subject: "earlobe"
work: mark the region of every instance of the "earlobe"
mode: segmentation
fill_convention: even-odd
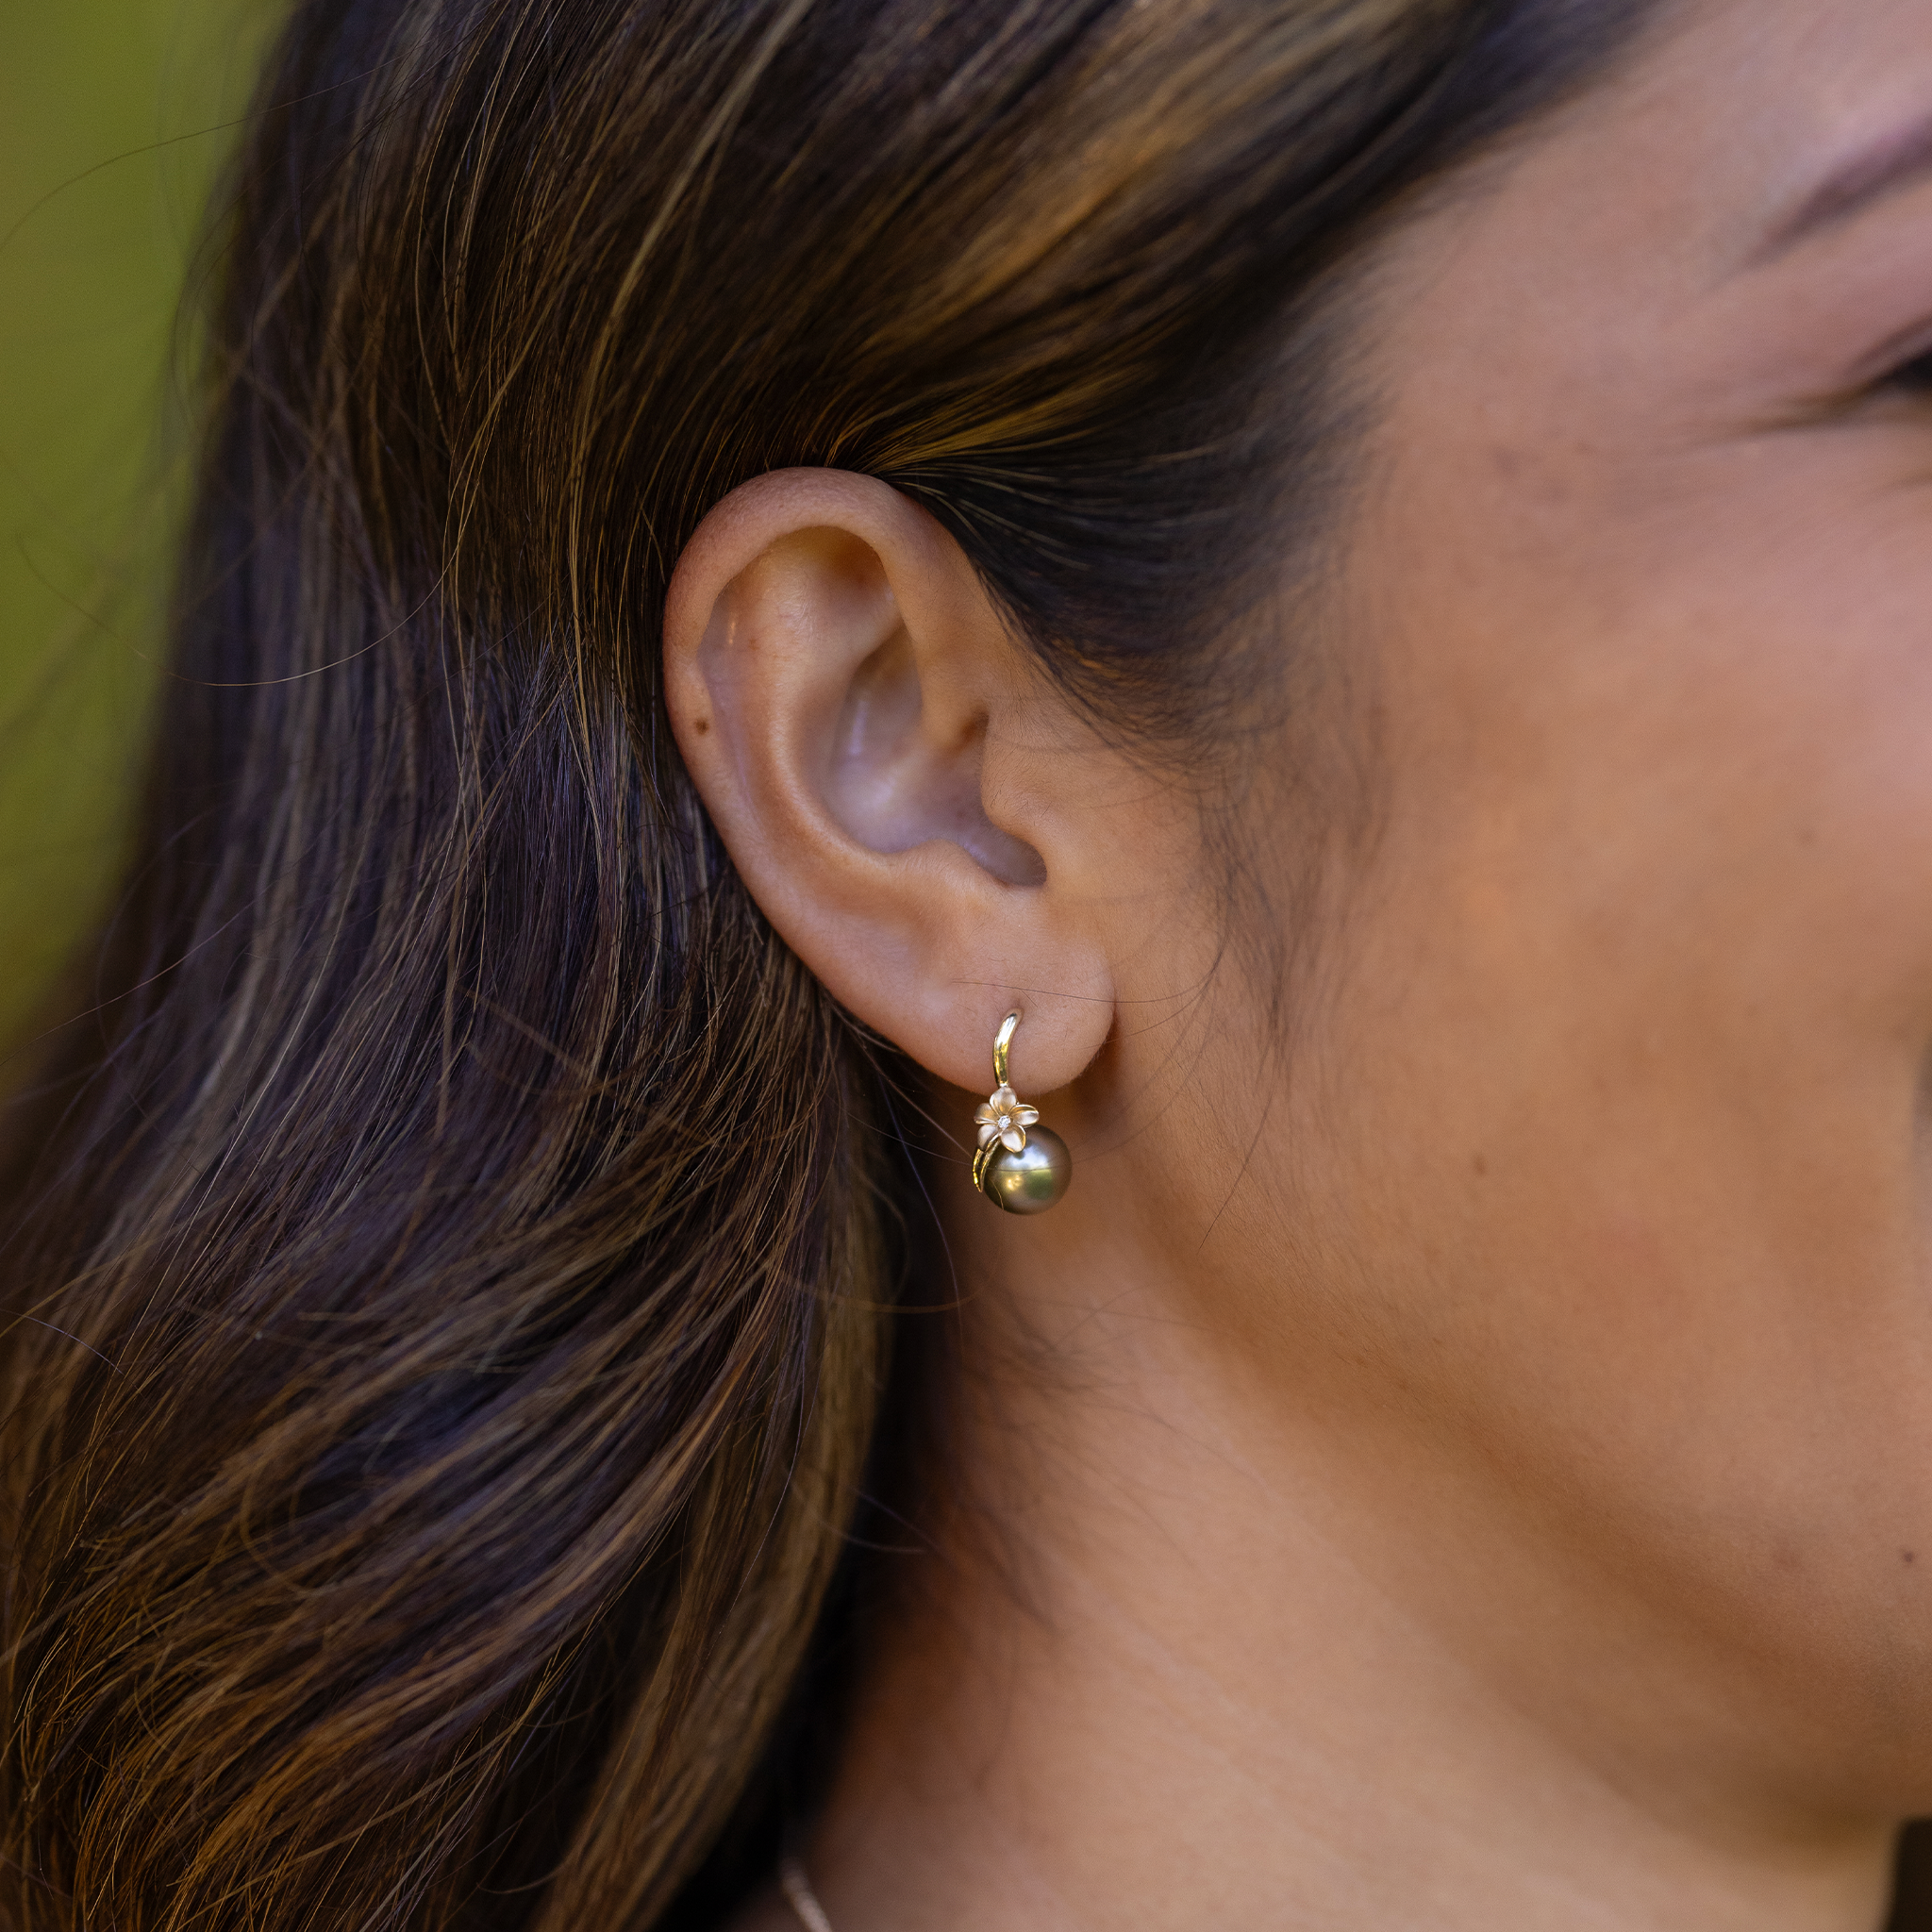
[[[1023,1001],[1029,1017],[1018,1073],[1039,1093],[1069,1084],[1099,1050],[1112,1022],[1112,984],[1074,815],[1053,809],[1054,757],[1075,721],[1052,717],[1053,708],[962,552],[925,512],[875,479],[810,470],[758,478],[714,510],[678,562],[664,626],[667,707],[682,754],[741,876],[778,932],[843,1005],[941,1077],[966,1088],[984,1087],[987,1043],[1007,1010]],[[1027,815],[987,804],[988,758],[999,763],[997,795],[1035,806]]]

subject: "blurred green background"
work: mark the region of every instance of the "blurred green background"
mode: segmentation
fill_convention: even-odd
[[[235,140],[272,12],[264,0],[0,0],[0,1057],[27,1030],[60,963],[107,902],[125,839],[129,787],[157,675],[158,620],[186,463],[186,371],[192,345],[176,327],[177,300],[199,242],[209,187]]]

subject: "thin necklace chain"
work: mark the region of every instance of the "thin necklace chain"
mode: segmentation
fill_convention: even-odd
[[[781,1861],[779,1874],[782,1889],[792,1909],[808,1932],[833,1932],[831,1922],[811,1888],[801,1860],[788,1855]]]

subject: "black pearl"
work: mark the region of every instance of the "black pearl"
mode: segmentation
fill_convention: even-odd
[[[1051,1129],[1036,1124],[1026,1130],[1026,1146],[1018,1155],[997,1146],[985,1167],[980,1187],[987,1196],[1007,1212],[1024,1215],[1044,1212],[1065,1195],[1072,1177],[1073,1159],[1064,1141]]]

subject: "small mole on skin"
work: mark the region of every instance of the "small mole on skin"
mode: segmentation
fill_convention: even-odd
[[[1901,1551],[1902,1561],[1908,1566],[1915,1562],[1916,1552],[1909,1549]]]
[[[694,728],[699,735],[707,734],[710,728],[710,721],[707,719],[699,719],[696,723]]]
[[[1486,1157],[1478,1153],[1474,1158],[1474,1171],[1477,1176],[1486,1176],[1489,1172],[1489,1168]]]

